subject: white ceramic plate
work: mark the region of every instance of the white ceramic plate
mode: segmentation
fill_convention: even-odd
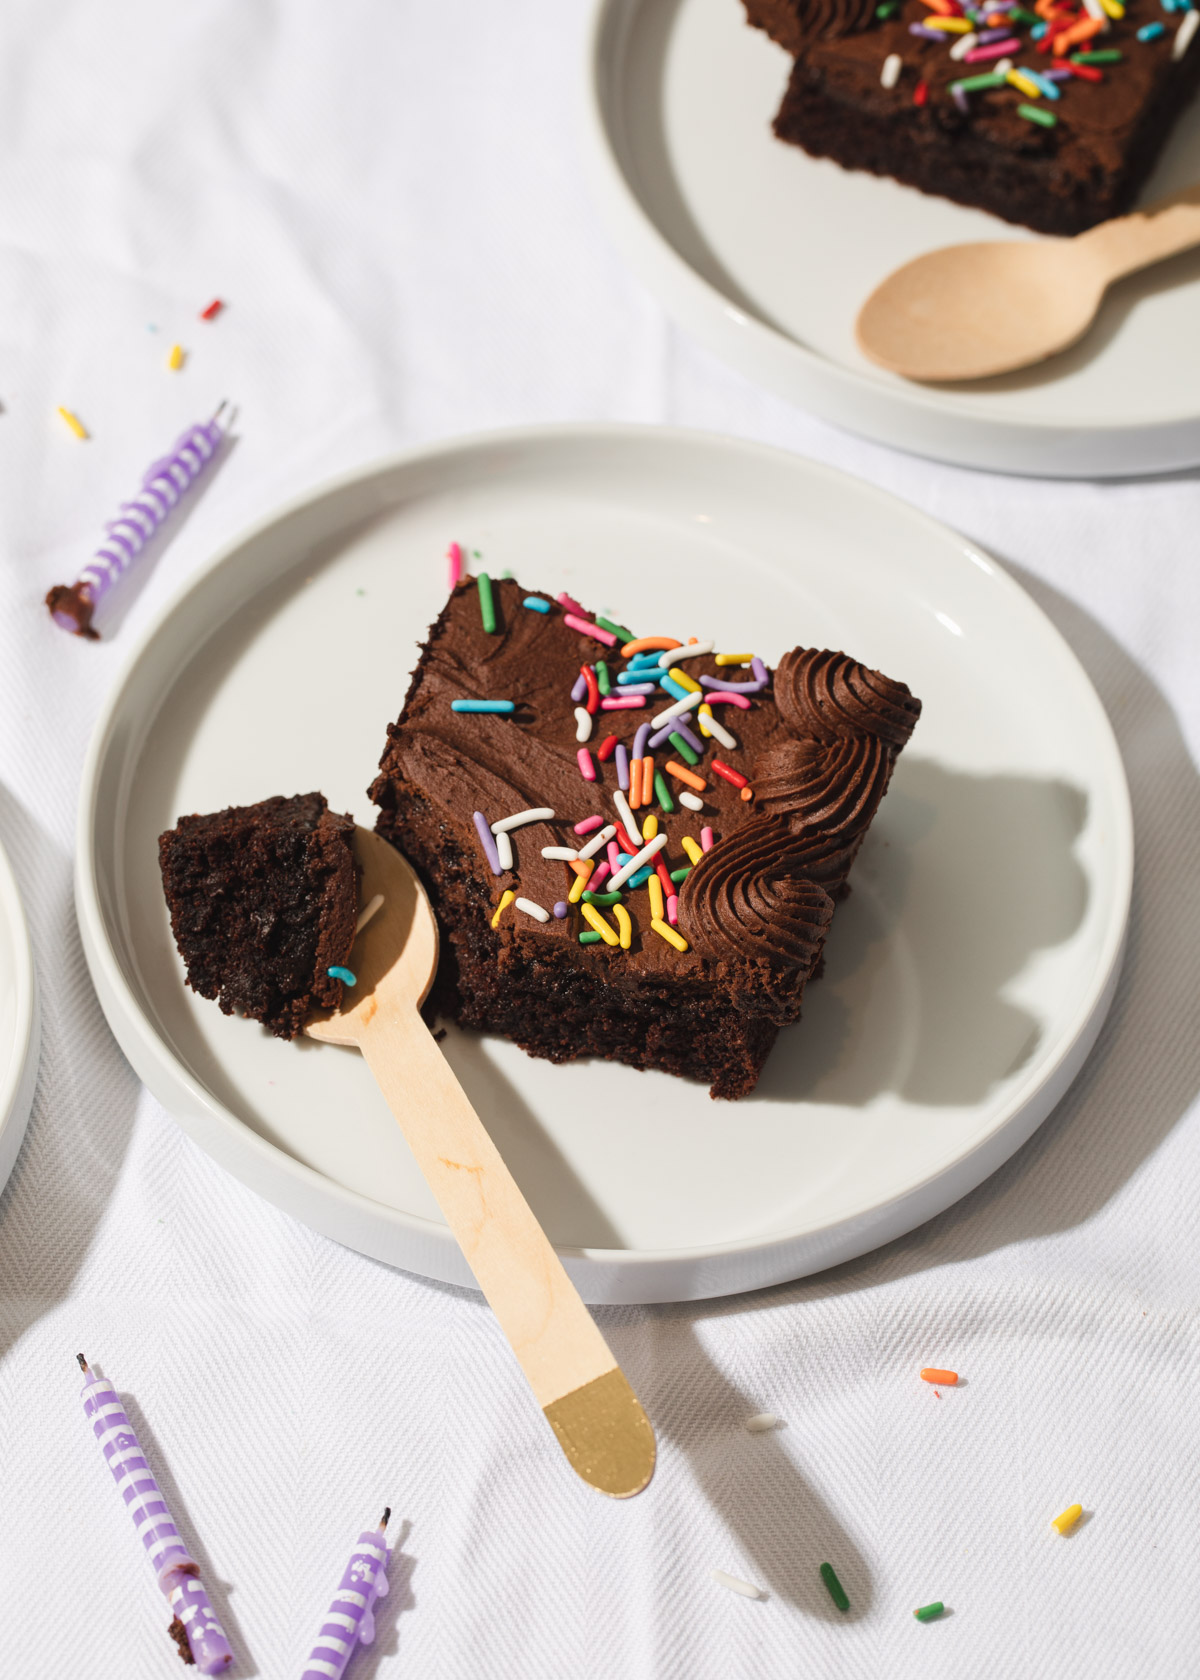
[[[588,61],[588,145],[599,202],[619,247],[680,323],[744,373],[841,426],[904,449],[969,466],[1054,476],[1115,476],[1179,469],[1200,460],[1200,252],[1185,254],[1115,287],[1094,330],[1081,345],[1037,369],[968,387],[919,388],[876,368],[858,353],[852,330],[859,306],[889,271],[925,251],[964,240],[1037,238],[988,215],[808,155],[773,138],[770,127],[792,63],[765,35],[746,26],[741,0],[597,0]],[[1176,129],[1144,200],[1200,180],[1200,104],[1198,100]]]
[[[40,1032],[32,952],[20,896],[7,856],[0,846],[0,1190],[8,1180],[25,1133],[36,1081]]]
[[[286,508],[215,559],[146,633],[96,730],[81,793],[76,897],[86,953],[107,1018],[139,1074],[204,1148],[261,1193],[338,1240],[418,1273],[462,1283],[470,1278],[361,1059],[351,1050],[276,1040],[185,990],[160,888],[155,838],[181,814],[316,788],[369,825],[366,789],[406,690],[417,642],[442,605],[447,540],[482,551],[489,568],[651,625],[731,638],[773,659],[797,641],[840,647],[908,682],[926,707],[858,862],[800,1026],[783,1033],[753,1099],[716,1104],[700,1085],[597,1061],[556,1068],[504,1042],[451,1033],[444,1049],[586,1297],[593,1301],[673,1300],[737,1292],[820,1269],[897,1236],[961,1197],[1026,1139],[1066,1088],[1094,1039],[1116,979],[1131,881],[1131,828],[1122,764],[1100,703],[1068,648],[1029,598],[965,539],[866,485],[763,446],[666,430],[587,426],[500,434],[401,456]]]

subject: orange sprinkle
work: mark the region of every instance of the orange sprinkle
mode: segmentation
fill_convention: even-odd
[[[648,806],[654,804],[654,758],[648,754],[642,761],[642,804]]]
[[[926,0],[929,9],[942,16],[950,16],[961,15],[961,9],[950,0]]]
[[[1056,56],[1061,56],[1063,49],[1090,39],[1101,31],[1104,27],[1100,20],[1088,17],[1075,24],[1071,28],[1055,37],[1053,48]]]
[[[674,761],[667,761],[665,768],[666,772],[675,778],[698,792],[705,791],[707,785],[704,779]]]
[[[740,789],[740,797],[743,802],[748,802],[754,798],[754,791],[752,787],[748,785]]]
[[[638,759],[630,760],[628,802],[632,811],[638,809],[642,805],[641,788],[641,767],[644,760]]]
[[[929,1383],[944,1386],[955,1386],[958,1382],[958,1374],[953,1371],[935,1368],[925,1368],[920,1371],[921,1379]]]
[[[666,637],[643,637],[631,641],[623,645],[621,649],[622,657],[627,659],[638,652],[653,650],[665,651],[674,649],[682,645],[677,639]]]
[[[568,866],[576,875],[580,875],[586,880],[590,875],[594,866],[592,859],[576,859],[568,861]]]

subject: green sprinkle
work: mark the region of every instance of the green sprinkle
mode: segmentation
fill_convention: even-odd
[[[895,15],[900,6],[900,0],[883,0],[883,3],[876,7],[875,16],[882,21],[886,21]]]
[[[602,937],[600,933],[594,930],[589,930],[580,933],[578,936],[578,942],[582,945],[594,944],[600,941]]]
[[[363,597],[367,593],[365,589],[360,588],[356,590],[356,596]]]
[[[1049,112],[1027,104],[1017,105],[1017,114],[1027,120],[1046,128],[1052,128],[1057,125],[1057,117]]]
[[[1009,14],[1009,19],[1034,26],[1044,21],[1039,15],[1022,7],[1016,7]]]
[[[595,669],[600,695],[606,697],[612,692],[608,667],[606,661],[598,660],[595,665]]]
[[[657,799],[663,810],[669,814],[675,812],[676,807],[664,777],[661,772],[655,771],[654,786]]]
[[[1123,54],[1121,50],[1113,48],[1071,54],[1071,62],[1086,65],[1097,65],[1113,63],[1122,60]]]
[[[583,901],[606,908],[624,902],[622,892],[618,891],[607,893],[594,893],[585,890],[582,895]]]
[[[849,1600],[833,1568],[827,1561],[820,1565],[820,1575],[836,1607],[842,1611],[847,1611],[849,1607]]]
[[[496,631],[496,618],[491,580],[486,572],[480,572],[477,577],[477,586],[483,631],[490,634]]]
[[[955,88],[967,93],[984,89],[1006,85],[1006,78],[992,73],[988,73],[961,79],[949,85],[952,94]]]
[[[699,757],[682,736],[678,732],[673,732],[669,735],[669,739],[684,762],[693,766],[699,762]]]
[[[678,884],[685,880],[690,872],[690,866],[686,866],[670,872],[670,878],[674,883]]]
[[[623,643],[634,639],[631,632],[626,628],[596,614],[594,621],[598,626],[619,637]]]
[[[481,551],[475,550],[472,553],[473,558],[477,559],[482,558]]]
[[[500,575],[502,579],[507,579],[511,580],[513,577],[512,569],[506,568],[502,570]]]
[[[915,1610],[913,1614],[918,1621],[928,1622],[942,1615],[944,1611],[944,1604],[940,1600]]]

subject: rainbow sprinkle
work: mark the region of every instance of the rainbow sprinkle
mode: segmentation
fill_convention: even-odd
[[[326,974],[330,977],[339,980],[348,987],[354,987],[357,983],[356,976],[346,967],[339,965],[327,967]]]

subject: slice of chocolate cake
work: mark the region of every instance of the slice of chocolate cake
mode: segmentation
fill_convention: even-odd
[[[981,0],[743,0],[748,18],[795,57],[794,69],[773,129],[778,137],[849,168],[870,171],[1050,234],[1073,235],[1132,209],[1179,113],[1200,87],[1200,49],[1190,0],[1171,10],[1129,0],[1029,0],[1029,4]]]
[[[187,984],[203,997],[217,1000],[224,1014],[238,1012],[263,1023],[276,1037],[293,1038],[313,1010],[338,1006],[344,983],[329,971],[345,964],[354,943],[357,910],[357,869],[352,846],[353,818],[329,812],[324,796],[315,792],[290,798],[275,796],[251,806],[183,817],[159,839],[160,866],[176,944],[187,969]]]
[[[906,687],[837,653],[797,649],[783,658],[773,680],[765,666],[661,637],[640,640],[564,598],[549,603],[510,579],[492,585],[467,578],[457,586],[429,635],[370,793],[380,810],[377,828],[415,864],[433,901],[443,939],[431,1007],[463,1025],[508,1036],[529,1053],[560,1062],[594,1055],[706,1081],[715,1096],[738,1098],[752,1090],[780,1026],[796,1020],[848,873],[921,708]],[[629,875],[626,865],[648,844],[662,847]]]

